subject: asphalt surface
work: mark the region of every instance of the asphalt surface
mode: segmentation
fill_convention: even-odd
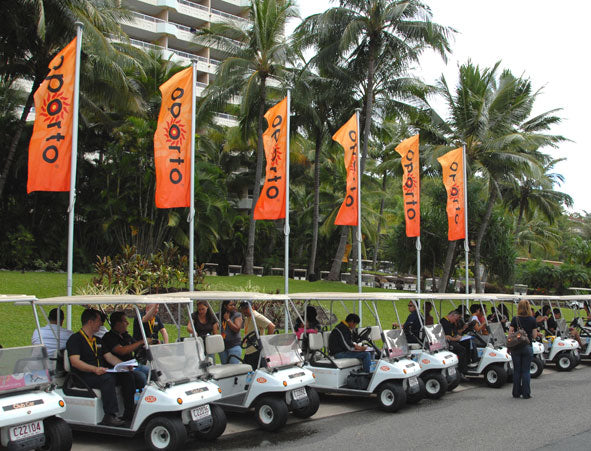
[[[440,400],[424,400],[415,406],[408,406],[393,415],[375,409],[375,400],[328,396],[322,396],[320,412],[308,420],[291,419],[283,429],[274,433],[266,433],[257,429],[252,415],[229,414],[227,431],[216,441],[211,443],[187,443],[187,449],[315,449],[323,451],[357,449],[478,449],[509,449],[522,450],[545,449],[591,450],[591,364],[583,363],[570,373],[562,373],[546,368],[541,377],[532,381],[532,400],[512,399],[510,383],[501,389],[488,389],[482,381],[466,382]],[[74,450],[92,451],[100,449],[145,450],[142,435],[132,439],[111,437],[85,433],[74,433]]]

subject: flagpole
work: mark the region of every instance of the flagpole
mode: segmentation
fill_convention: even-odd
[[[464,192],[464,215],[465,237],[464,241],[465,261],[465,278],[466,282],[465,291],[468,295],[470,290],[469,285],[469,273],[468,269],[469,261],[469,246],[468,223],[468,208],[467,195],[468,197],[467,188],[467,172],[466,147],[464,143],[462,150],[463,166]],[[475,272],[479,269],[475,268]]]
[[[417,236],[416,239],[417,261],[417,294],[421,294],[421,245],[420,236]]]
[[[190,201],[189,224],[189,290],[194,292],[194,227],[195,207],[194,202],[195,180],[195,95],[196,77],[197,73],[196,69],[196,65],[193,61],[192,66],[191,118],[190,149]],[[192,312],[193,305],[191,303],[190,307]]]
[[[284,253],[284,292],[287,296],[289,292],[289,237],[290,233],[289,216],[290,194],[290,128],[291,106],[291,90],[288,88],[287,93],[286,136],[286,151],[285,162],[286,168],[285,181],[286,185],[285,192],[285,200],[284,241],[285,248]],[[288,302],[286,299],[284,310],[285,310],[284,327],[286,334],[288,331]]]
[[[76,49],[75,72],[74,88],[73,109],[72,142],[71,157],[70,182],[69,201],[68,241],[67,270],[67,295],[72,297],[73,277],[73,249],[74,227],[74,215],[76,180],[78,133],[79,97],[80,61],[83,23],[76,21]],[[72,329],[72,305],[67,305],[67,328]]]
[[[358,293],[362,293],[362,273],[361,250],[361,242],[362,238],[361,227],[361,169],[360,148],[361,150],[360,142],[361,142],[359,135],[357,138],[358,147],[357,145],[357,188],[358,192],[357,213],[358,224],[357,227],[357,253],[358,275]],[[357,133],[360,134],[360,110],[356,108]],[[358,300],[358,308],[360,320],[360,327],[362,324],[362,301]]]

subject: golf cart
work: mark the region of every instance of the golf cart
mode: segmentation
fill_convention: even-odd
[[[69,425],[58,416],[66,411],[65,403],[62,397],[57,393],[53,384],[47,352],[45,346],[35,345],[0,349],[0,403],[2,410],[0,417],[0,448],[11,450],[45,449],[52,451],[66,451],[72,448],[72,434]],[[28,303],[36,298],[32,296],[0,295],[0,302]]]
[[[441,324],[426,325],[421,314],[421,300],[409,299],[418,313],[420,328],[419,337],[415,337],[419,343],[407,343],[410,352],[409,357],[420,365],[421,371],[420,378],[425,386],[425,394],[429,399],[440,399],[447,391],[452,390],[458,386],[460,381],[460,375],[457,369],[459,361],[457,356],[452,352],[448,350],[448,346]],[[398,324],[402,324],[396,303],[392,301]]]
[[[275,431],[285,425],[289,412],[300,418],[307,418],[315,414],[319,407],[319,395],[310,385],[315,384],[314,374],[308,369],[303,367],[304,361],[300,351],[295,333],[276,333],[272,335],[264,335],[259,331],[255,321],[253,321],[254,330],[242,339],[242,349],[253,346],[260,352],[259,367],[253,368],[247,364],[215,364],[205,356],[224,352],[224,342],[221,335],[207,335],[203,341],[201,337],[196,338],[200,358],[204,363],[202,367],[211,382],[220,388],[223,397],[215,403],[226,411],[245,412],[252,410],[260,427],[267,431]],[[253,317],[252,301],[258,304],[271,302],[285,304],[288,298],[281,295],[268,295],[244,292],[184,292],[173,295],[207,302],[211,310],[215,314],[210,302],[228,300],[248,302],[250,311]]]
[[[142,431],[148,450],[182,450],[189,434],[214,430],[218,436],[225,430],[226,418],[223,410],[211,403],[221,398],[219,387],[206,380],[206,374],[202,367],[195,340],[191,338],[181,342],[149,345],[144,332],[141,328],[147,359],[147,364],[150,369],[147,384],[140,393],[132,420],[120,427],[102,425],[103,413],[101,394],[99,390],[90,388],[70,371],[70,363],[66,352],[64,358],[64,375],[55,381],[58,386],[57,393],[63,397],[68,407],[61,415],[70,425],[72,429],[128,437],[135,436]],[[172,303],[190,307],[189,299],[169,299],[163,296],[152,297],[125,295],[111,296],[78,296],[50,298],[33,301],[34,310],[47,306],[78,305],[88,306],[117,305],[134,310],[137,319],[141,324],[141,316],[138,306],[145,304],[164,304],[166,308]],[[121,412],[123,401],[118,387],[117,393],[118,402]]]
[[[564,296],[565,300],[574,313],[574,318],[571,323],[571,327],[575,328],[579,331],[579,336],[583,346],[579,351],[579,357],[586,360],[591,358],[591,325],[588,318],[589,314],[589,306],[591,303],[591,296],[587,295],[572,295],[568,296]],[[584,317],[580,314],[582,309],[587,315]]]
[[[379,299],[381,295],[374,293],[302,293],[298,294],[289,294],[293,311],[298,311],[293,301],[298,300],[308,302],[315,301],[329,301],[331,305],[331,318],[332,316],[332,305],[337,300],[347,312],[348,310],[343,300],[357,301],[362,300],[376,320],[377,325],[358,329],[358,341],[371,347],[375,355],[372,364],[373,372],[363,374],[360,360],[356,358],[335,358],[328,353],[328,341],[330,332],[306,334],[308,343],[305,368],[313,371],[316,377],[316,389],[321,392],[359,396],[370,396],[377,393],[378,408],[391,412],[397,411],[408,402],[417,402],[424,397],[424,384],[419,378],[420,366],[406,357],[409,353],[404,335],[398,330],[382,330],[375,300]],[[383,343],[382,347],[377,346],[379,341]],[[305,318],[299,317],[305,325]],[[390,301],[392,297],[383,299]]]

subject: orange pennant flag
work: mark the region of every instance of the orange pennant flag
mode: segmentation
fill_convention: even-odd
[[[286,186],[286,167],[288,131],[287,126],[287,97],[267,111],[265,118],[269,126],[263,134],[263,142],[266,160],[266,173],[265,182],[254,210],[254,220],[261,220],[265,219],[272,220],[285,218]]]
[[[193,68],[189,67],[176,74],[160,86],[162,101],[156,131],[154,135],[154,160],[156,176],[156,185],[155,202],[157,208],[190,207],[191,199],[190,187],[191,153],[191,141],[194,137],[192,131],[192,104],[194,100],[193,85]]]
[[[464,173],[463,148],[456,148],[437,159],[442,166],[443,180],[447,193],[447,208],[446,208],[448,219],[448,240],[453,241],[465,238],[465,198]]]
[[[404,174],[403,175],[402,187],[404,195],[404,205],[407,237],[416,237],[420,236],[420,177],[419,154],[419,134],[405,140],[398,145],[395,150],[401,155],[401,162]]]
[[[340,144],[345,150],[345,155],[344,159],[347,170],[347,182],[346,195],[335,220],[335,225],[343,225],[358,226],[358,191],[359,189],[357,169],[358,159],[358,135],[357,116],[355,113],[346,124],[340,128],[333,136],[332,139]]]
[[[36,116],[29,146],[27,192],[40,191],[69,191],[71,171],[74,90],[76,55],[76,37],[66,47],[53,58],[48,67],[50,71],[35,93],[34,98]]]

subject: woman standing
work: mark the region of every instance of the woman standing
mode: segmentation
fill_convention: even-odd
[[[214,335],[219,333],[219,326],[212,313],[207,303],[203,301],[198,301],[196,311],[191,314],[196,331],[196,335],[204,339],[207,335]],[[190,320],[187,326],[188,332],[192,334],[193,330]]]
[[[518,303],[517,310],[517,314],[511,322],[509,329],[509,334],[521,328],[525,331],[531,343],[511,350],[514,370],[513,379],[513,387],[512,394],[514,398],[518,398],[522,396],[524,400],[532,398],[530,384],[530,367],[533,355],[532,341],[536,339],[538,334],[536,319],[533,316],[530,304],[527,300],[522,300]]]
[[[241,363],[242,352],[240,331],[243,324],[243,319],[241,314],[237,311],[235,301],[225,301],[222,303],[221,314],[221,333],[224,340],[225,350],[220,355],[220,360],[222,364],[231,363]],[[233,355],[238,358],[232,359]]]

